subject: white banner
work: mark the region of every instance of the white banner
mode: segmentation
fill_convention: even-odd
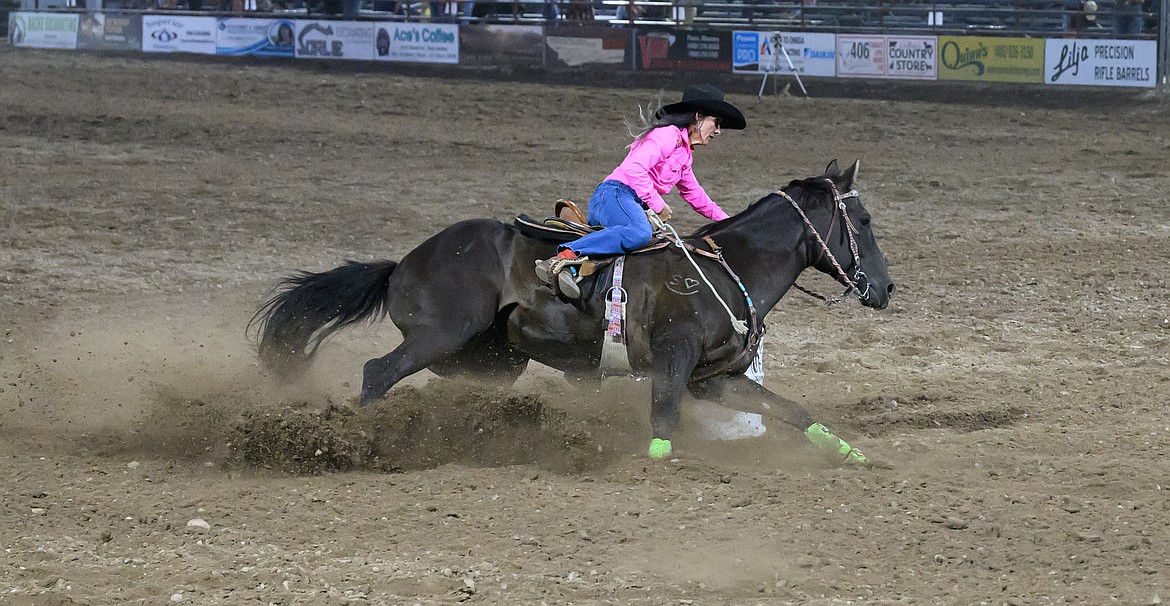
[[[65,49],[77,49],[79,14],[60,14],[25,12],[16,11],[9,14],[8,30],[11,44],[17,47]]]
[[[938,40],[933,36],[837,35],[837,75],[841,77],[860,77],[935,80],[937,76]]]
[[[216,53],[223,55],[293,56],[295,38],[296,24],[294,20],[284,19],[219,18],[217,23],[216,42]]]
[[[142,35],[143,39],[142,50],[146,52],[182,52],[208,54],[216,54],[216,17],[199,17],[152,15],[142,15]]]
[[[888,64],[886,50],[886,37],[878,35],[837,35],[837,41],[836,70],[839,77],[885,77],[888,72]]]
[[[1124,87],[1154,87],[1156,83],[1157,42],[1152,40],[1072,39],[1046,39],[1044,79],[1046,84],[1115,86]]]
[[[295,56],[301,58],[374,60],[374,24],[369,22],[297,20]]]
[[[938,41],[935,36],[887,36],[888,77],[904,79],[924,79],[933,80],[937,78]]]
[[[733,36],[733,73],[765,73],[790,74],[794,71],[800,75],[832,77],[836,75],[836,35],[826,33],[774,32],[734,31]]]
[[[377,60],[391,61],[458,64],[459,60],[459,26],[455,24],[389,22],[380,22],[376,24],[375,47]]]

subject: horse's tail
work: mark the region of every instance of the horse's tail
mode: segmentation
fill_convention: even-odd
[[[248,324],[249,333],[255,332],[259,340],[259,355],[265,366],[284,376],[289,376],[308,367],[322,342],[332,334],[348,326],[364,321],[377,321],[385,315],[389,299],[388,282],[398,262],[384,260],[371,263],[348,261],[345,265],[321,273],[299,272],[282,280],[274,290],[275,294],[260,307]]]

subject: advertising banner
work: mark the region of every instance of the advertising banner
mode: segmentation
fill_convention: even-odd
[[[862,77],[934,80],[937,75],[937,57],[938,42],[935,36],[838,35],[837,40],[837,75],[841,77]]]
[[[874,78],[885,77],[888,72],[888,64],[886,50],[886,36],[876,35],[837,35],[836,74],[841,77],[867,77]]]
[[[79,14],[53,14],[17,11],[10,13],[8,27],[10,43],[17,47],[65,49],[77,49],[78,40]]]
[[[216,54],[216,17],[198,17],[155,15],[142,15],[142,50],[146,52],[181,52],[207,54]]]
[[[583,25],[574,27],[548,28],[546,32],[547,57],[549,66],[570,67],[577,67],[585,65],[620,65],[626,61],[626,50],[630,36],[629,30],[607,26],[592,28]]]
[[[966,36],[939,36],[939,79],[955,80],[1041,83],[1043,77],[1045,48],[1044,41],[1039,39]]]
[[[366,60],[374,60],[374,23],[368,22],[297,20],[295,56],[299,58]]]
[[[249,55],[293,57],[296,26],[295,20],[283,19],[219,18],[216,27],[216,53],[222,55]]]
[[[137,15],[103,12],[93,12],[81,16],[78,34],[78,49],[141,50],[141,17]]]
[[[887,46],[888,68],[887,78],[916,79],[933,80],[937,78],[938,39],[933,36],[888,36],[886,42]]]
[[[1114,86],[1125,87],[1154,87],[1156,83],[1157,40],[1110,40],[1047,39],[1045,49],[1044,68],[1045,84]]]
[[[544,47],[542,26],[535,25],[485,24],[465,25],[459,28],[459,62],[463,65],[477,65],[500,66],[505,65],[538,67],[542,65]]]
[[[790,74],[794,71],[800,75],[832,77],[836,75],[836,35],[824,33],[735,31],[733,35],[733,48],[734,54],[733,73],[757,73]]]
[[[390,22],[380,22],[375,24],[375,47],[377,60],[408,62],[457,64],[459,60],[459,26],[455,24]]]
[[[724,31],[683,31],[676,30],[667,32],[651,32],[638,36],[642,60],[640,65],[644,69],[676,69],[726,71],[731,68],[731,33]]]

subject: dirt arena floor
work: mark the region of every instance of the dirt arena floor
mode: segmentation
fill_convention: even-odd
[[[625,379],[582,391],[549,368],[534,367],[510,390],[412,377],[377,408],[354,410],[363,361],[390,350],[399,338],[390,323],[357,328],[331,341],[310,373],[293,385],[278,384],[260,369],[243,327],[277,279],[294,269],[324,270],[349,259],[397,258],[456,217],[545,214],[557,197],[583,198],[623,156],[623,119],[665,87],[669,101],[690,81],[681,76],[580,85],[480,73],[458,76],[299,65],[0,49],[0,604],[1061,604],[1157,604],[1170,599],[1170,381],[1167,261],[1170,257],[1170,124],[1167,107],[1149,96],[971,87],[925,101],[911,88],[858,99],[822,95],[754,97],[755,82],[727,82],[751,125],[698,152],[697,173],[713,197],[733,213],[796,177],[818,175],[829,160],[862,161],[859,187],[900,290],[889,309],[878,312],[853,304],[828,308],[794,292],[769,317],[765,379],[889,469],[840,469],[822,462],[798,434],[778,426],[757,438],[721,443],[696,431],[710,406],[688,400],[675,461],[649,461],[648,385]],[[700,220],[677,202],[677,224],[691,230]],[[818,273],[802,283],[827,292],[835,285]]]

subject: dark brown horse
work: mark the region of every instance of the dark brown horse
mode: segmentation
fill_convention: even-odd
[[[818,424],[799,404],[778,396],[744,376],[756,346],[758,324],[809,266],[826,273],[851,288],[864,305],[884,310],[895,290],[870,225],[870,217],[853,188],[857,162],[842,173],[834,160],[821,176],[794,181],[731,218],[705,226],[684,240],[692,247],[709,251],[712,242],[721,249],[722,259],[693,254],[702,276],[677,246],[631,256],[625,262],[624,281],[628,294],[627,352],[634,371],[652,378],[652,457],[666,456],[679,419],[679,401],[686,389],[697,397],[745,407],[798,429],[819,447],[848,461],[865,462],[865,457]],[[487,373],[510,380],[520,376],[530,358],[574,376],[596,373],[601,356],[609,272],[600,272],[597,281],[583,283],[580,301],[561,300],[537,280],[533,261],[555,255],[555,244],[522,235],[516,227],[491,220],[467,220],[452,225],[420,244],[399,261],[353,262],[322,273],[301,272],[282,281],[278,292],[260,308],[252,322],[260,337],[259,353],[266,366],[293,374],[310,362],[319,345],[332,333],[356,323],[389,315],[404,339],[390,354],[365,362],[361,405],[377,402],[400,380],[425,368],[440,374]],[[736,317],[736,323],[712,293],[712,287]]]

